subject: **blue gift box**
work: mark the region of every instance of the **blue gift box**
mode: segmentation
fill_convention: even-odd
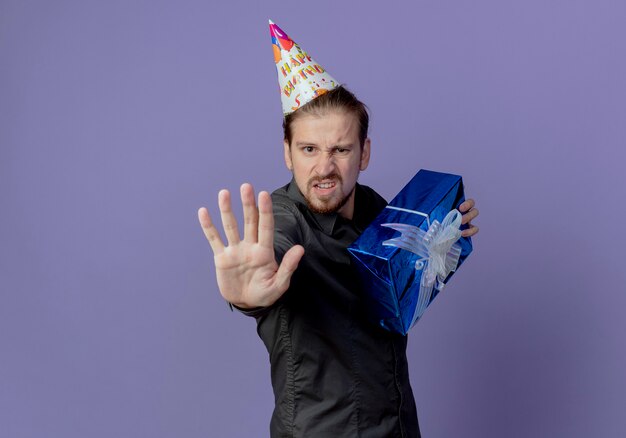
[[[382,327],[405,335],[420,318],[428,306],[471,252],[473,247],[470,238],[460,237],[460,230],[467,227],[460,225],[461,215],[456,209],[464,200],[463,184],[460,176],[421,169],[348,249],[361,278],[365,291],[370,313]]]

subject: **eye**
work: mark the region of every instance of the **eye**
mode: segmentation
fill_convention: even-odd
[[[315,148],[312,146],[306,146],[302,148],[303,152],[307,154],[312,154],[314,152]]]
[[[349,153],[351,149],[339,147],[335,149],[336,154],[341,155],[345,155]]]

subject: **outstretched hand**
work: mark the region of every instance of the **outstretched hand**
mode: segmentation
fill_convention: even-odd
[[[257,208],[253,186],[244,183],[241,187],[241,195],[244,217],[244,239],[240,238],[238,224],[231,208],[230,192],[222,189],[217,197],[223,226],[228,245],[225,246],[206,208],[199,208],[198,215],[200,224],[214,254],[217,282],[221,295],[229,302],[241,308],[263,307],[271,305],[282,296],[289,286],[291,277],[304,253],[304,248],[299,245],[290,248],[285,254],[279,267],[275,259],[273,243],[274,235],[274,222],[271,199],[269,193],[263,191],[259,193]]]

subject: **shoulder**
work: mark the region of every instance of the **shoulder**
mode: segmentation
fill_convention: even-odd
[[[290,199],[288,192],[289,184],[287,184],[275,190],[271,193],[271,197],[273,205],[279,205],[284,208],[290,204],[294,204],[294,201]]]
[[[366,202],[370,202],[374,204],[376,208],[383,208],[387,205],[387,201],[371,187],[357,183],[357,191]]]
[[[277,244],[281,242],[287,247],[302,241],[302,224],[305,220],[298,207],[297,203],[289,193],[289,184],[275,190],[271,195],[274,220],[275,242]]]
[[[358,205],[359,209],[367,211],[369,213],[373,213],[377,214],[388,204],[386,200],[379,194],[375,190],[368,186],[357,183],[355,191],[356,203],[360,205]]]
[[[358,228],[362,230],[366,228],[387,205],[387,201],[373,189],[365,185],[357,184],[355,191],[355,207],[354,220]]]
[[[299,210],[295,200],[290,196],[289,191],[289,184],[286,185],[277,189],[271,193],[271,197],[274,216],[281,215],[285,215],[298,216]]]

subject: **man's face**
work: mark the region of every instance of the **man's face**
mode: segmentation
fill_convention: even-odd
[[[362,149],[359,143],[359,127],[356,115],[334,110],[319,116],[307,114],[295,120],[292,125],[292,140],[291,147],[285,140],[284,151],[286,165],[292,171],[297,185],[304,196],[311,210],[318,213],[327,213],[336,212],[351,220],[354,209],[354,188],[360,171],[367,168],[370,155],[370,139],[366,139]]]

